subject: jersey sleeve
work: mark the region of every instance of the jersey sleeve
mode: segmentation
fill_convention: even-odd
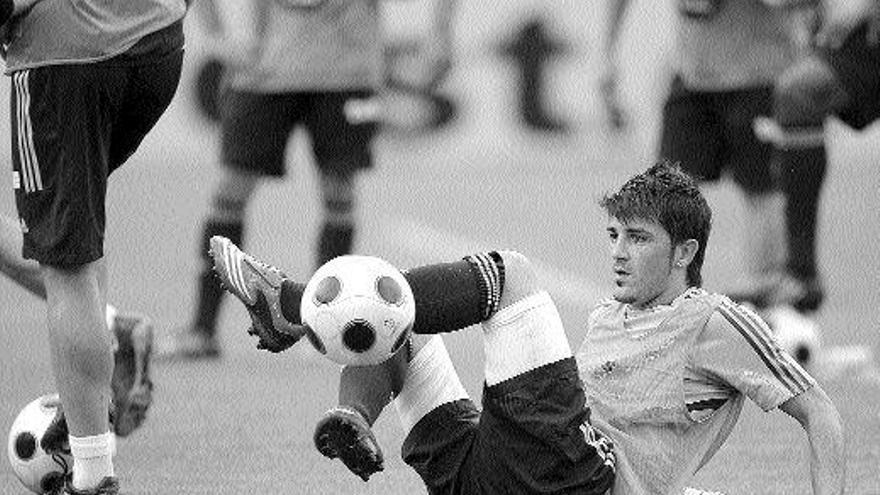
[[[723,301],[711,316],[694,345],[692,357],[696,372],[724,386],[732,387],[749,398],[766,412],[815,385],[815,380],[786,352],[780,348],[767,324],[754,312],[730,301]]]

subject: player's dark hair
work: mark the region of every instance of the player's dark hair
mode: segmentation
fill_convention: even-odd
[[[617,192],[605,195],[598,204],[612,217],[624,222],[636,219],[656,222],[668,233],[674,246],[692,238],[698,242],[698,249],[692,262],[687,268],[687,282],[689,286],[700,287],[702,283],[701,271],[711,227],[711,209],[698,187],[696,181],[675,163],[660,161],[652,166],[646,171],[629,179]]]

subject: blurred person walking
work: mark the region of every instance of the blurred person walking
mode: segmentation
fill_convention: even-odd
[[[170,358],[197,359],[218,357],[221,351],[217,336],[217,324],[223,293],[213,275],[212,263],[204,248],[211,237],[220,234],[238,244],[243,243],[247,209],[261,180],[285,176],[285,155],[290,135],[299,126],[308,131],[314,163],[318,171],[322,211],[314,262],[316,267],[337,256],[352,252],[356,231],[357,180],[360,173],[374,166],[371,145],[377,126],[377,95],[383,76],[383,43],[379,0],[250,1],[243,4],[253,15],[224,17],[216,0],[204,0],[199,6],[212,41],[227,65],[221,104],[221,126],[220,173],[198,243],[202,264],[196,287],[196,307],[190,323],[161,342],[159,353]],[[433,0],[434,23],[425,37],[423,57],[427,70],[443,74],[449,68],[451,51],[450,19],[454,0]],[[288,215],[294,222],[300,216]]]
[[[754,129],[756,119],[771,116],[774,111],[774,85],[779,75],[803,54],[801,9],[813,2],[806,0],[678,0],[675,24],[677,37],[674,47],[674,76],[663,108],[659,152],[660,157],[681,163],[685,170],[705,183],[715,183],[728,175],[743,193],[746,215],[743,234],[745,279],[743,288],[728,287],[727,293],[738,299],[754,299],[757,294],[777,289],[786,276],[786,251],[783,212],[785,199],[773,170],[773,147],[756,136]],[[618,59],[620,33],[630,0],[607,0],[608,25],[604,48],[606,63],[602,84],[605,105],[614,125],[619,125],[621,116],[618,91],[619,66]],[[792,238],[792,251],[796,253],[811,251],[814,239],[802,236]],[[824,160],[824,140],[816,141],[817,158]]]

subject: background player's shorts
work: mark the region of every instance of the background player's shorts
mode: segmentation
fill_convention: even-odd
[[[703,181],[716,181],[725,173],[729,173],[737,184],[748,192],[761,193],[775,189],[771,168],[772,145],[759,141],[752,130],[755,117],[772,115],[772,87],[759,87],[729,91],[696,91],[686,88],[678,76],[674,81],[664,106],[660,144],[660,158],[681,163],[683,169]]]
[[[829,63],[849,96],[849,101],[846,107],[836,113],[847,125],[860,130],[880,118],[880,45],[869,46],[867,40],[867,33],[868,25],[865,24],[851,34],[840,49],[833,50],[829,49],[821,51],[820,55]]]
[[[307,129],[311,139],[316,164],[322,172],[337,173],[348,173],[373,166],[371,143],[376,127],[376,122],[356,120],[349,109],[359,102],[367,102],[372,96],[372,91],[308,92],[282,93],[254,93],[231,89],[224,94],[221,108],[222,162],[226,165],[275,177],[283,176],[285,171],[285,152],[289,138],[296,125],[302,125]]]
[[[53,266],[70,266],[88,263],[102,258],[105,221],[105,195],[108,176],[131,156],[171,102],[179,81],[183,57],[183,30],[181,21],[146,36],[125,53],[101,62],[38,67],[12,73],[11,112],[13,174],[16,203],[24,236],[23,256]]]
[[[614,481],[613,456],[607,441],[597,442],[598,433],[589,426],[589,410],[585,405],[585,396],[574,358],[567,358],[541,367],[484,389],[482,414],[471,400],[464,399],[444,404],[430,412],[414,426],[403,445],[403,459],[417,471],[432,494],[523,493],[557,493],[604,494]]]

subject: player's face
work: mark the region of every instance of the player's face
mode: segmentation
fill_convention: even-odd
[[[634,219],[624,223],[613,217],[609,219],[607,228],[610,244],[615,287],[613,293],[614,299],[641,308],[645,308],[670,302],[681,292],[674,282],[672,271],[673,248],[669,234],[657,222]]]

